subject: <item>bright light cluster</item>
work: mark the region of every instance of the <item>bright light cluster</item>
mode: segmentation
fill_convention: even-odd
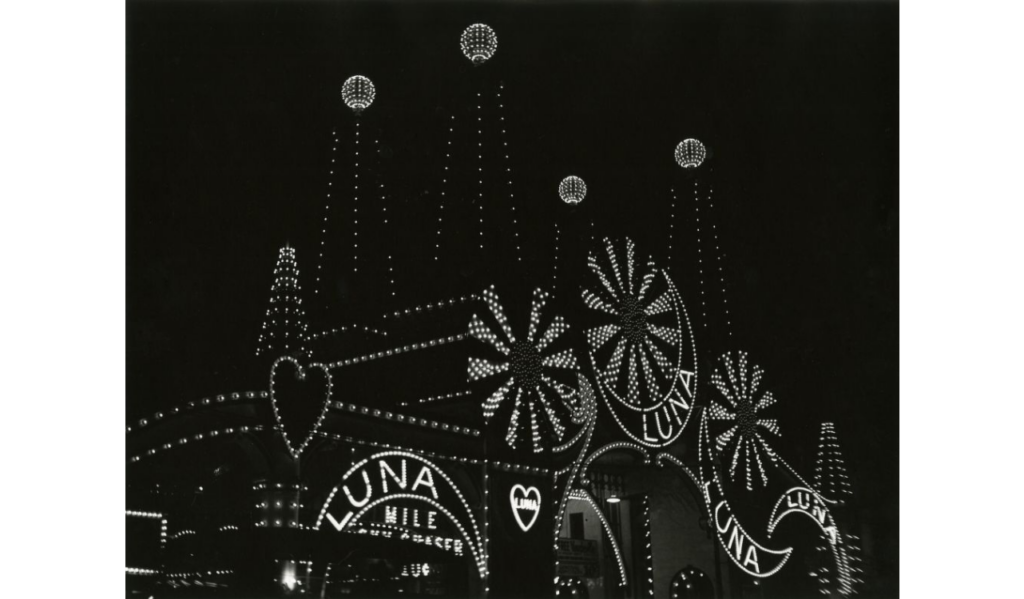
[[[677,163],[684,168],[697,168],[702,164],[706,156],[706,148],[698,139],[688,138],[679,143],[676,148],[674,156]]]
[[[271,289],[270,305],[267,310],[256,352],[256,356],[294,352],[303,355],[308,355],[306,344],[308,337],[308,327],[302,302],[299,275],[294,248],[286,246],[280,249],[274,272],[274,282]]]
[[[268,397],[268,393],[264,391],[257,392],[249,391],[247,392],[233,392],[229,394],[222,394],[214,396],[213,401],[209,398],[204,398],[199,401],[189,401],[184,408],[178,407],[174,407],[166,415],[162,412],[157,412],[153,415],[152,420],[145,418],[140,419],[137,424],[140,429],[160,421],[167,416],[176,415],[182,412],[194,409],[201,406],[209,406],[215,403],[223,403],[227,401],[237,401],[243,398],[247,399],[264,398]],[[126,432],[131,433],[133,429],[129,425]]]
[[[761,455],[766,455],[773,463],[777,461],[777,456],[762,436],[761,429],[779,436],[779,427],[776,420],[759,418],[759,413],[776,402],[770,391],[763,391],[760,387],[763,371],[758,365],[748,366],[747,353],[741,351],[735,358],[728,353],[721,357],[720,366],[711,376],[712,383],[721,395],[709,407],[710,417],[715,420],[729,422],[730,426],[715,438],[716,448],[723,457],[732,448],[729,471],[730,476],[734,481],[741,462],[746,473],[746,489],[753,490],[753,473],[757,471],[762,487],[767,485],[767,475]]]
[[[648,260],[645,267],[639,268],[633,241],[626,239],[624,265],[612,241],[605,238],[603,260],[598,253],[590,253],[587,264],[599,283],[584,289],[581,296],[588,307],[598,312],[607,323],[587,330],[586,335],[601,387],[628,412],[647,413],[667,403],[680,406],[692,402],[692,379],[696,371],[696,351],[693,337],[681,298],[664,271],[656,268],[653,260]],[[669,432],[661,436],[670,442],[681,432],[690,411],[687,405],[685,418],[676,407],[653,415],[660,428],[663,415]],[[613,408],[615,419],[632,438],[646,445],[651,441],[646,430],[642,436],[628,428]],[[686,387],[689,398],[679,396],[681,385]],[[643,426],[648,429],[647,418],[643,418]]]
[[[347,106],[352,109],[358,114],[370,106],[374,100],[376,94],[374,85],[371,80],[364,76],[360,75],[355,75],[348,78],[344,83],[341,90],[342,99]]]
[[[474,315],[470,323],[469,336],[487,344],[502,356],[498,359],[471,357],[468,364],[468,377],[470,382],[501,375],[501,386],[485,400],[482,407],[485,420],[490,421],[505,398],[512,397],[514,402],[505,441],[514,449],[520,441],[520,417],[525,406],[530,418],[530,435],[534,452],[541,452],[545,446],[538,419],[538,411],[557,440],[561,440],[565,432],[561,410],[574,407],[575,391],[552,377],[572,374],[578,371],[578,362],[570,349],[552,352],[551,345],[570,328],[561,316],[555,316],[541,334],[542,312],[551,296],[539,288],[534,291],[528,329],[524,338],[520,340],[514,335],[493,286],[482,293],[499,330],[495,330],[478,315]]]
[[[149,512],[130,510],[126,510],[126,516],[133,517],[147,518],[154,519],[163,519],[163,515],[161,513],[153,512]]]
[[[587,189],[585,182],[579,177],[574,175],[567,177],[560,182],[558,189],[560,198],[565,202],[573,205],[578,204],[586,197]]]
[[[493,56],[497,48],[497,36],[493,29],[485,24],[472,24],[462,34],[460,40],[460,46],[464,55],[476,65],[481,65]]]

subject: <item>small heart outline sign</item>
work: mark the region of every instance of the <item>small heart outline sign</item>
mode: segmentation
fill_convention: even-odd
[[[326,379],[326,391],[319,416],[299,446],[295,448],[291,442],[285,424],[282,419],[278,406],[274,383],[276,371],[279,364],[286,361],[292,363],[296,369],[296,374],[299,380],[304,381],[306,377],[306,371],[296,358],[288,356],[282,356],[272,364],[270,376],[270,395],[275,418],[280,429],[286,446],[293,458],[298,459],[301,453],[310,442],[319,430],[328,410],[332,395],[332,381],[330,372],[325,365],[318,363],[309,364],[308,369],[314,369],[318,368],[324,372]]]
[[[510,502],[512,509],[513,515],[523,532],[528,532],[530,528],[534,525],[539,515],[541,504],[541,496],[540,492],[537,488],[532,486],[527,488],[520,484],[517,484],[512,487],[510,494]],[[522,511],[532,511],[532,517],[527,524],[519,513]],[[536,496],[535,501],[529,498],[531,494]],[[518,491],[522,497],[516,495]]]

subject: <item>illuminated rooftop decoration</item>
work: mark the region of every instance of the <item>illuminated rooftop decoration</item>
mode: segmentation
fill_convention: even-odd
[[[684,168],[697,168],[702,164],[706,156],[706,148],[698,139],[688,138],[679,143],[676,148],[674,156],[677,163]]]
[[[570,377],[575,382],[578,363],[571,350],[552,351],[552,346],[569,328],[562,317],[557,315],[542,329],[542,313],[550,295],[538,288],[534,292],[529,324],[525,337],[517,338],[513,333],[493,286],[483,292],[483,298],[498,326],[496,331],[478,315],[474,315],[469,330],[471,336],[495,349],[500,357],[494,360],[486,358],[471,357],[468,364],[468,377],[471,382],[500,375],[501,386],[483,402],[483,415],[489,422],[504,400],[512,397],[513,405],[505,441],[514,449],[520,441],[522,428],[521,418],[525,412],[529,415],[533,452],[541,452],[546,445],[541,431],[541,422],[545,422],[557,440],[563,439],[566,427],[563,421],[576,406],[575,390],[559,381],[563,377]]]
[[[711,376],[711,381],[720,394],[711,404],[709,410],[711,419],[730,423],[727,429],[716,437],[715,445],[724,462],[729,463],[728,471],[731,479],[735,480],[741,464],[746,474],[746,489],[753,490],[753,472],[758,473],[762,486],[767,486],[767,475],[762,455],[766,455],[773,464],[779,459],[761,434],[762,429],[775,435],[780,435],[777,420],[760,418],[759,413],[777,402],[770,391],[763,391],[760,387],[763,371],[758,365],[748,365],[746,352],[739,351],[736,355],[726,354],[721,357],[719,367]]]
[[[295,249],[288,245],[280,249],[274,272],[274,282],[271,289],[270,304],[266,312],[256,352],[256,356],[286,354],[307,355],[308,326],[302,300]]]
[[[460,44],[463,54],[476,65],[481,65],[493,56],[497,48],[497,37],[493,29],[487,25],[478,23],[469,26],[462,34]]]
[[[843,502],[852,495],[851,487],[847,473],[844,459],[840,450],[834,424],[829,421],[821,424],[821,431],[815,469],[815,488],[826,497],[834,501]]]
[[[561,198],[564,202],[573,205],[578,204],[586,197],[587,189],[585,182],[580,178],[574,175],[567,177],[560,182],[558,190]]]
[[[342,86],[341,94],[344,102],[349,108],[353,109],[356,114],[360,113],[371,105],[375,98],[375,87],[371,80],[364,76],[360,75],[355,75],[347,79]]]

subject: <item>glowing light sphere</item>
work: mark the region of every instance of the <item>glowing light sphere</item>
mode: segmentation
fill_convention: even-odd
[[[698,139],[688,138],[678,144],[675,150],[675,160],[682,168],[696,168],[700,166],[706,157],[706,148]]]
[[[497,48],[497,37],[493,29],[487,25],[478,23],[469,26],[462,34],[460,41],[461,49],[464,55],[476,65],[481,65],[493,56]]]
[[[356,75],[348,78],[344,83],[341,92],[342,98],[346,105],[358,114],[371,105],[375,97],[375,87],[370,79],[360,75]]]
[[[587,189],[585,182],[580,178],[576,176],[568,176],[559,185],[559,195],[564,202],[575,205],[581,202],[586,197]]]

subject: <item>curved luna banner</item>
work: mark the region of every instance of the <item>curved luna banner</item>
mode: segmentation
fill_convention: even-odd
[[[782,519],[791,514],[801,514],[813,520],[821,529],[833,545],[837,542],[838,534],[838,529],[832,517],[825,504],[825,500],[816,492],[806,487],[794,487],[785,492],[777,501],[769,518],[768,533],[770,537]]]
[[[701,487],[720,542],[731,560],[746,573],[756,577],[768,577],[779,571],[790,557],[794,548],[771,549],[757,542],[741,524],[725,497],[710,458],[710,444],[706,414],[702,414],[700,425],[698,448]]]

